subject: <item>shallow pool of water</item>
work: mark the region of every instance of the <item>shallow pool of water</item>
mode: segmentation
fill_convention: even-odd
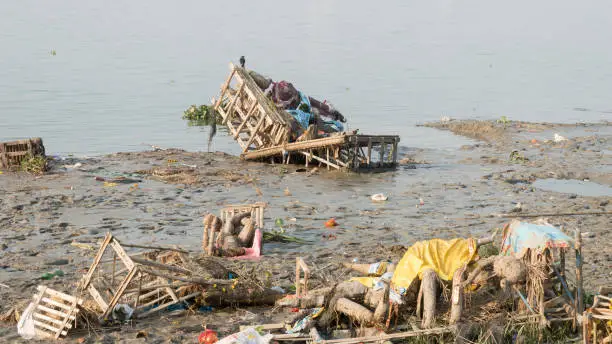
[[[588,181],[553,179],[540,179],[533,183],[534,187],[544,190],[562,193],[575,194],[583,196],[599,197],[604,196],[612,196],[612,187]]]

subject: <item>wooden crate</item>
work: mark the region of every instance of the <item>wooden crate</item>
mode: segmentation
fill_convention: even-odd
[[[45,150],[41,137],[8,142],[0,142],[0,168],[10,168],[20,166],[22,160],[28,155],[32,156],[45,155]]]
[[[178,303],[195,297],[201,294],[201,291],[185,293],[186,288],[190,283],[186,284],[193,275],[192,271],[176,266],[170,265],[128,254],[117,239],[108,232],[93,261],[88,271],[79,284],[79,290],[87,290],[102,310],[98,317],[104,322],[109,318],[117,304],[128,304],[134,311],[133,317],[143,317]],[[179,256],[169,259],[170,255],[162,253],[157,257],[167,262],[183,259]],[[128,247],[144,247],[146,246],[124,244]]]
[[[70,295],[59,292],[44,286],[37,286],[38,293],[34,295],[31,307],[31,313],[23,316],[31,316],[37,336],[40,338],[49,338],[58,339],[66,336],[68,330],[72,328],[79,310],[78,307],[82,304],[83,300]]]
[[[251,218],[254,222],[256,229],[263,229],[264,223],[263,225],[264,209],[267,204],[260,202],[257,203],[244,205],[230,205],[226,207],[221,210],[221,220],[225,223],[230,220],[233,216],[241,213],[250,212]]]

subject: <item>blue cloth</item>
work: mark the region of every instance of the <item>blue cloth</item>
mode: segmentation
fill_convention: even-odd
[[[542,251],[548,248],[566,248],[573,247],[573,239],[555,227],[551,226],[526,223],[517,221],[513,221],[505,230],[501,248],[503,254],[508,255],[522,256],[527,249],[534,249]]]
[[[296,109],[286,111],[291,114],[300,125],[302,128],[307,129],[312,117],[310,101],[306,95],[300,91],[298,91],[300,96],[300,102]]]

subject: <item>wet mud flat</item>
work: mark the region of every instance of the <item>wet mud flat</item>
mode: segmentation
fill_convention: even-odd
[[[19,303],[26,305],[40,283],[69,294],[87,269],[104,234],[109,231],[122,241],[144,245],[177,245],[197,255],[201,254],[202,218],[208,212],[216,213],[227,204],[266,202],[265,222],[267,230],[275,228],[275,219],[283,219],[285,232],[308,242],[304,244],[271,242],[264,244],[264,257],[255,262],[243,262],[264,278],[269,278],[271,285],[287,288],[293,283],[296,256],[303,257],[313,268],[313,287],[347,279],[350,275],[340,264],[345,261],[374,262],[381,259],[399,260],[405,248],[417,241],[434,238],[481,237],[509,221],[491,214],[512,212],[520,206],[520,213],[612,212],[612,195],[606,192],[612,185],[612,127],[607,123],[573,125],[483,122],[471,124],[453,121],[431,125],[438,128],[469,137],[465,145],[443,150],[400,147],[402,162],[396,171],[377,174],[356,174],[328,171],[324,168],[303,169],[299,166],[252,163],[221,153],[195,153],[169,149],[151,152],[119,153],[88,159],[68,158],[54,161],[50,173],[37,177],[20,173],[6,172],[0,176],[0,281],[0,313]],[[148,342],[194,342],[205,324],[224,335],[237,331],[239,325],[280,321],[290,315],[283,308],[219,308],[207,313],[163,313],[129,324],[107,329],[96,333],[85,330],[72,330],[66,342],[140,342],[144,330]],[[580,227],[583,234],[584,273],[586,290],[612,283],[611,216],[549,216],[549,222],[569,231]],[[558,189],[550,186],[551,180],[589,182],[602,186],[602,192],[583,194],[580,185]],[[0,328],[0,338],[4,341],[21,341],[14,326]],[[370,196],[378,192],[389,196],[387,202],[372,202]],[[44,274],[61,269],[63,275],[47,280],[40,279]],[[326,228],[323,223],[333,216],[340,225],[334,228]],[[555,132],[567,139],[553,142]],[[539,188],[539,181],[546,180],[549,187]],[[478,136],[467,134],[470,128],[479,132]],[[490,130],[479,130],[478,125],[487,126]]]

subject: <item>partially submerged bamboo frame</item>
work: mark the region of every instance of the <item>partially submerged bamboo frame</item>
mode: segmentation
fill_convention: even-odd
[[[227,126],[230,134],[240,144],[242,151],[241,158],[248,160],[258,160],[267,159],[284,164],[295,163],[304,163],[306,167],[313,164],[336,170],[372,170],[394,168],[397,164],[397,156],[399,136],[363,135],[352,133],[336,133],[326,137],[294,142],[290,142],[292,128],[297,125],[289,113],[276,108],[275,104],[266,97],[246,70],[230,63],[230,75],[221,87],[219,99],[212,99],[213,107],[221,116],[221,123]]]

